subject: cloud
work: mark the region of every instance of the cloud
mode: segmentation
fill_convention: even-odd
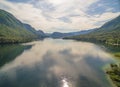
[[[69,18],[65,17],[61,17],[57,19],[59,19],[59,20],[64,22],[67,23],[71,23],[71,20]]]
[[[64,0],[25,0],[27,1],[19,0],[1,0],[0,3],[0,8],[8,11],[18,18],[20,20],[23,22],[30,24],[38,30],[41,29],[47,32],[60,31],[62,30],[62,32],[77,31],[95,28],[100,26],[107,21],[114,18],[119,15],[120,15],[120,11],[114,12],[112,12],[113,7],[111,8],[106,7],[104,12],[102,9],[100,9],[101,4],[103,6],[105,5],[102,3],[97,3],[101,0]],[[96,6],[97,9],[99,6],[99,9],[97,10],[93,8],[96,8],[91,6],[96,4],[98,7]],[[95,14],[91,14],[91,13],[95,13]],[[100,11],[101,13],[97,12]],[[96,13],[95,12],[96,10]]]
[[[87,11],[88,14],[91,15],[102,14],[108,11],[110,11],[116,13],[116,12],[120,12],[120,1],[118,0],[98,0],[98,1],[92,4],[88,7],[89,9]]]
[[[21,3],[29,2],[29,0],[8,0],[6,1],[15,2],[23,2]]]
[[[98,24],[98,26],[102,25],[106,22],[111,20],[119,15],[120,15],[120,12],[115,13],[109,12],[105,12],[107,13],[103,13],[103,14],[98,16],[97,14],[97,16],[92,18],[94,22],[94,25]],[[100,24],[99,25],[99,23],[100,23]]]

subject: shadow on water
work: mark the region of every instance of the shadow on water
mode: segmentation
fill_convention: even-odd
[[[0,67],[1,67],[5,64],[13,60],[25,50],[30,49],[31,48],[30,44],[29,46],[21,45],[0,45]]]
[[[78,83],[77,81],[77,86],[75,87],[103,87],[101,86],[100,85],[100,84],[93,80],[87,77],[83,76],[79,76]]]

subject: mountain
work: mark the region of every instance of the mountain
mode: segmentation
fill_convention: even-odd
[[[36,34],[36,32],[35,27],[34,29],[31,25],[27,24],[23,24],[25,28],[26,29],[31,32],[35,34]]]
[[[38,36],[38,38],[44,38],[48,36],[41,30],[38,30],[36,33]]]
[[[49,37],[54,38],[62,38],[67,36],[67,34],[59,32],[53,32],[53,33],[49,35]]]
[[[45,38],[46,36],[46,34],[41,30],[36,31],[35,28],[34,29],[31,25],[27,24],[24,24],[25,28],[29,31],[30,31],[34,34],[37,35],[38,38]]]
[[[87,34],[82,35],[78,35],[70,37],[66,37],[63,39],[73,39],[87,41],[95,42],[99,42],[113,45],[119,45],[120,43],[120,16],[119,16],[114,19],[106,23],[102,26],[100,28],[96,29],[93,31]]]
[[[14,43],[25,42],[37,39],[38,39],[38,37],[43,36],[39,34],[41,33],[37,33],[40,31],[37,31],[32,27],[28,24],[25,24],[20,21],[10,13],[0,9],[0,43]]]
[[[73,36],[77,35],[81,35],[89,33],[93,31],[95,29],[90,29],[92,30],[86,30],[75,32],[62,33],[60,32],[53,32],[53,33],[49,35],[49,37],[54,38],[61,38]]]
[[[106,23],[101,27],[100,26],[100,31],[104,30],[105,31],[110,31],[115,29],[119,29],[120,27],[120,16],[119,16],[114,19]]]

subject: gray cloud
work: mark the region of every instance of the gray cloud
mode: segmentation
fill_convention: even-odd
[[[67,23],[72,23],[72,21],[67,17],[62,17],[58,18],[59,20],[64,22]]]
[[[42,10],[42,11],[46,12],[50,12],[55,10],[55,6],[54,8],[53,4],[46,0],[41,0],[35,1],[36,0],[29,2],[35,6],[33,7],[35,7]]]
[[[11,2],[15,2],[20,3],[18,2],[22,3],[25,3],[31,1],[29,0],[6,0]]]

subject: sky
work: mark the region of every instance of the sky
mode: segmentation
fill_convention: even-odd
[[[53,31],[60,32],[69,32],[85,30],[96,28],[100,27],[101,26],[106,22],[111,20],[116,17],[120,15],[120,0],[0,0],[0,9],[6,10],[7,11],[11,13],[20,20],[24,23],[27,23],[34,27],[37,30],[42,30],[46,32],[55,32]]]

